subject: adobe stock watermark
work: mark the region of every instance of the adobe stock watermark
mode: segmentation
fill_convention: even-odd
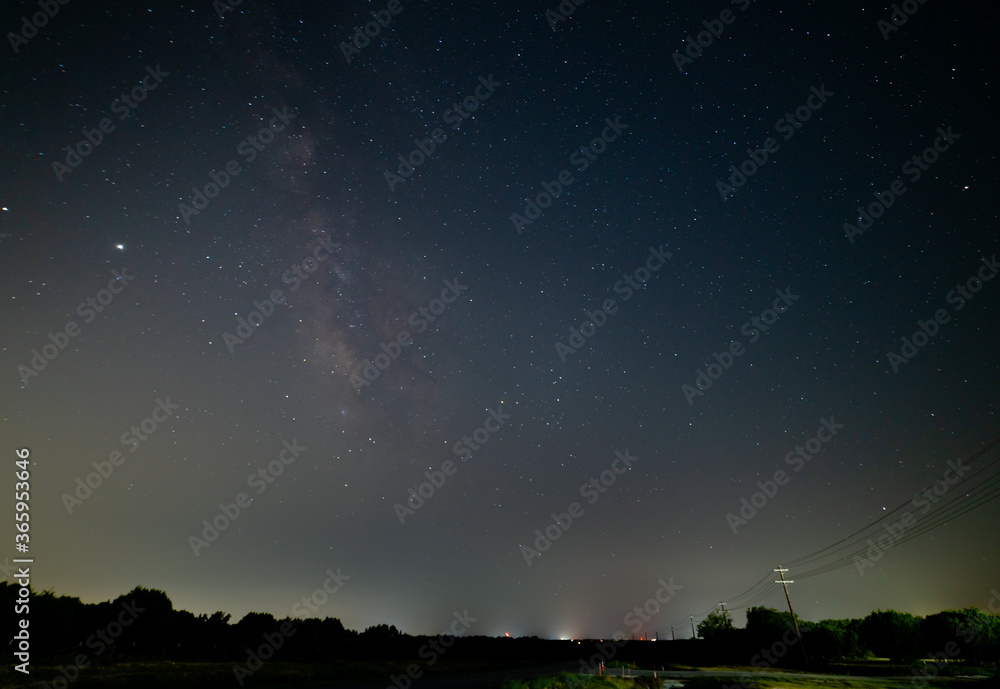
[[[120,450],[114,450],[109,455],[107,460],[90,463],[95,470],[84,477],[77,477],[74,494],[62,493],[61,499],[69,514],[73,514],[73,509],[78,507],[103,485],[104,481],[112,476],[115,470],[123,464],[127,458]],[[120,435],[120,444],[128,448],[128,453],[134,453],[139,447],[141,443],[147,441],[181,406],[170,402],[168,395],[165,400],[155,399],[156,405],[148,416]]]
[[[770,156],[781,148],[776,139],[769,137],[756,149],[746,148],[747,158],[738,167],[733,163],[730,168],[729,184],[720,180],[717,181],[716,186],[723,200],[727,201],[729,196],[744,185],[770,160]],[[825,84],[821,83],[819,87],[814,86],[810,87],[811,94],[806,98],[805,103],[776,121],[774,127],[775,133],[783,135],[783,140],[787,141],[794,137],[803,124],[811,119],[812,115],[821,108],[835,92],[825,90]]]
[[[928,678],[937,676],[941,670],[947,667],[949,663],[960,657],[964,649],[953,639],[946,642],[942,650],[929,655],[930,665],[923,661],[919,672],[915,669],[911,670],[912,675],[911,684],[915,689],[924,689],[930,685]],[[980,634],[985,633],[989,634],[990,630],[985,626],[981,620],[976,620],[971,624],[961,620],[955,624],[955,636],[960,638],[968,647]],[[996,612],[993,607],[993,598],[987,603],[991,612]],[[998,595],[996,591],[992,589],[991,594]]]
[[[898,354],[894,351],[888,352],[887,359],[894,373],[898,374],[901,365],[906,364],[913,360],[922,348],[926,346],[939,332],[941,326],[951,321],[951,315],[946,308],[938,308],[931,317],[917,322],[918,329],[910,336],[900,338],[901,345]],[[945,295],[945,300],[955,312],[962,310],[982,289],[986,283],[994,279],[1000,270],[995,253],[991,258],[981,257],[982,264],[976,273],[962,283],[958,283]]]
[[[61,6],[68,4],[69,0],[41,0],[37,3],[40,10],[29,17],[24,15],[21,19],[20,33],[14,32],[9,32],[8,37],[14,53],[18,53],[21,46],[26,44],[38,34],[39,30],[47,26],[49,20],[55,18],[59,11]]]
[[[656,582],[660,585],[656,590],[653,596],[649,598],[640,606],[636,606],[623,618],[623,622],[630,628],[633,633],[637,633],[642,630],[644,623],[650,623],[653,617],[660,612],[662,606],[670,602],[677,592],[681,590],[682,586],[674,584],[671,576],[668,582],[661,578]]]
[[[711,46],[725,32],[725,27],[732,24],[736,20],[736,16],[731,9],[725,9],[720,12],[718,19],[704,20],[702,24],[706,30],[700,32],[693,38],[690,34],[686,38],[687,46],[684,50],[684,56],[677,50],[672,55],[675,65],[680,73],[684,74],[688,64],[693,64],[694,60],[702,56],[704,50]],[[739,6],[740,11],[745,11],[752,4],[753,0],[729,0],[733,4]]]
[[[33,349],[29,365],[19,364],[16,371],[21,379],[22,385],[26,386],[31,377],[39,375],[69,344],[72,339],[80,335],[82,331],[76,320],[70,320],[56,333],[48,332],[49,341],[39,349]],[[112,278],[94,297],[90,297],[77,305],[75,312],[88,324],[95,320],[96,316],[112,303],[115,296],[122,293],[135,276],[128,274],[128,268],[120,271],[114,268],[111,272]]]
[[[10,557],[5,557],[3,562],[0,566],[0,576],[5,580],[12,580],[23,574],[23,566],[18,563],[11,561]],[[28,595],[26,591],[24,595]]]
[[[453,460],[445,460],[436,471],[425,471],[424,475],[428,480],[415,488],[411,486],[408,490],[409,495],[405,505],[397,503],[392,507],[402,526],[408,516],[412,516],[431,498],[442,488],[449,478],[457,473],[458,467]],[[462,464],[472,458],[473,451],[477,451],[486,444],[492,435],[500,430],[511,417],[503,411],[502,401],[495,410],[490,410],[482,426],[474,430],[472,434],[465,436],[454,444],[452,448],[454,454],[461,458]]]
[[[257,671],[263,667],[264,662],[272,658],[275,654],[296,631],[294,624],[289,620],[282,620],[277,633],[262,633],[263,642],[254,649],[246,648],[247,658],[243,664],[234,664],[232,668],[237,682],[241,685]],[[329,569],[326,572],[327,576],[322,585],[293,605],[291,609],[291,614],[304,616],[310,612],[316,612],[352,577],[342,574],[339,566],[335,572]]]
[[[390,192],[394,191],[397,185],[410,178],[420,166],[424,164],[447,139],[444,129],[439,127],[432,130],[429,137],[425,139],[414,139],[415,148],[405,158],[401,153],[398,157],[399,162],[395,174],[385,170],[383,175],[389,187]],[[459,102],[453,102],[452,107],[444,112],[443,123],[450,126],[453,131],[457,131],[461,124],[475,113],[484,103],[488,101],[501,83],[493,80],[493,75],[489,73],[488,77],[478,76],[479,83],[474,91]]]
[[[884,41],[888,41],[895,32],[900,30],[900,27],[906,24],[912,16],[918,12],[921,6],[925,4],[928,0],[906,0],[900,4],[893,4],[891,13],[888,21],[884,19],[879,19],[877,23],[877,27],[883,37]]]
[[[235,11],[235,8],[242,4],[243,0],[213,0],[212,5],[216,12],[219,19],[223,19],[226,13],[229,12]]]
[[[13,581],[16,586],[13,601],[13,613],[18,616],[15,626],[18,630],[8,645],[15,659],[20,662],[14,665],[14,670],[30,676],[31,638],[30,626],[31,588],[31,563],[34,558],[19,558],[18,564],[26,563],[30,566],[19,566]],[[26,491],[16,496],[16,500],[24,501],[15,507],[15,517],[29,516],[28,495],[30,473],[27,468],[30,452],[27,447],[16,452],[16,456],[21,459],[15,466],[25,468],[20,472],[15,472],[16,478],[25,480],[15,485],[15,491],[23,487]],[[19,553],[27,553],[30,535],[28,532],[29,522],[24,522],[26,530],[22,531],[19,522],[16,540],[23,536],[23,543],[18,542],[17,549]]]
[[[352,577],[341,573],[341,568],[337,567],[336,572],[329,569],[326,572],[327,576],[322,585],[307,596],[303,596],[300,601],[295,603],[291,609],[292,615],[304,617],[311,613],[315,613],[328,601],[330,596],[338,592],[343,584]]]
[[[354,34],[349,41],[342,41],[339,46],[346,61],[349,65],[355,55],[359,55],[364,48],[371,44],[372,40],[378,37],[383,29],[387,29],[393,21],[394,16],[398,15],[404,10],[400,0],[388,0],[385,9],[377,11],[372,10],[370,14],[375,19],[367,22],[362,26],[354,26]]]
[[[751,665],[756,668],[763,669],[767,669],[777,664],[788,652],[793,647],[797,645],[800,641],[799,637],[794,627],[789,623],[782,635],[782,639],[777,641],[773,642],[769,648],[760,650],[751,660]],[[789,635],[793,636],[790,640]]]
[[[956,462],[949,460],[942,478],[930,486],[915,494],[910,503],[915,510],[920,509],[916,515],[913,510],[907,510],[897,519],[884,527],[885,533],[880,535],[875,539],[866,539],[869,546],[865,553],[866,557],[854,556],[853,561],[859,575],[864,577],[864,570],[875,565],[899,540],[917,524],[922,516],[927,514],[938,501],[954,486],[958,484],[971,467],[963,466],[963,459]]]
[[[256,328],[261,327],[267,318],[274,314],[276,307],[286,303],[286,296],[280,288],[274,288],[263,302],[255,300],[253,304],[254,308],[246,317],[238,316],[235,335],[227,331],[223,333],[223,340],[232,356],[234,355],[236,346],[244,344],[254,333]],[[289,291],[294,292],[320,268],[319,264],[329,259],[340,245],[325,237],[319,237],[311,256],[291,265],[282,275],[282,282],[291,286]]]
[[[624,616],[623,623],[631,629],[633,634],[640,632],[644,623],[648,623],[661,611],[662,607],[669,603],[683,587],[674,583],[672,576],[668,580],[658,579],[659,586],[651,597],[646,600],[641,606],[636,606]],[[613,659],[619,649],[628,643],[623,630],[618,630],[613,633],[610,641],[595,642],[594,647],[598,652],[588,658],[580,659],[579,674],[600,674],[602,667]]]
[[[551,515],[553,523],[545,527],[544,533],[539,529],[535,530],[534,548],[520,544],[519,549],[528,566],[532,566],[532,560],[549,550],[554,542],[558,540],[572,525],[584,515],[584,508],[580,503],[574,501],[569,504],[565,512]],[[631,470],[631,465],[639,458],[630,454],[627,448],[624,452],[616,450],[615,457],[610,464],[610,468],[603,471],[596,477],[581,485],[579,491],[580,496],[587,499],[589,505],[595,504],[608,489],[616,483],[618,477]]]
[[[693,406],[695,397],[700,397],[734,365],[735,361],[746,353],[746,349],[741,340],[733,340],[728,346],[728,351],[712,353],[714,361],[705,366],[705,370],[697,368],[694,387],[685,383],[681,387],[681,391],[690,406]],[[748,344],[755,344],[764,333],[768,332],[770,328],[801,296],[793,294],[789,286],[783,290],[779,289],[774,292],[778,295],[771,306],[742,324],[739,332],[749,338]]]
[[[238,159],[234,158],[227,162],[224,170],[217,172],[213,170],[208,175],[210,179],[202,188],[192,187],[194,193],[189,204],[182,202],[178,205],[178,212],[188,226],[192,216],[197,216],[210,205],[211,201],[218,197],[222,190],[229,186],[232,180],[244,171]],[[273,115],[270,119],[267,127],[262,127],[257,134],[246,138],[237,145],[236,152],[245,158],[247,164],[251,163],[263,150],[275,140],[275,134],[285,131],[293,118],[297,117],[297,113],[290,112],[286,106],[280,110],[272,108]]]
[[[361,377],[356,372],[350,376],[350,381],[357,392],[373,383],[400,357],[403,348],[413,343],[413,338],[409,330],[401,330],[394,339],[380,344],[381,352],[374,357],[374,362],[366,358],[361,370]],[[468,287],[459,283],[459,277],[452,280],[446,280],[438,298],[432,300],[426,306],[422,306],[410,314],[407,321],[415,330],[418,335],[427,331],[432,323],[443,314],[447,306],[455,302]]]
[[[233,503],[219,503],[220,512],[212,518],[211,524],[207,519],[202,522],[204,526],[199,539],[197,535],[190,535],[187,540],[196,557],[218,539],[221,533],[225,532],[253,503],[253,499],[248,493],[242,492],[235,496]],[[283,448],[279,453],[278,457],[248,476],[246,483],[249,488],[255,488],[255,495],[260,495],[283,474],[285,467],[290,465],[308,448],[298,445],[296,438],[290,442],[283,441]]]
[[[64,177],[77,169],[87,157],[94,153],[108,135],[115,131],[116,125],[109,117],[103,117],[96,127],[90,130],[84,128],[81,134],[85,137],[74,145],[68,145],[63,148],[68,152],[63,162],[53,161],[51,166],[59,182],[63,181]],[[155,90],[170,73],[161,71],[158,63],[155,68],[146,66],[146,74],[129,93],[123,93],[108,106],[113,114],[117,114],[120,121],[128,119],[141,102],[145,100],[149,92]]]
[[[764,482],[757,481],[756,485],[760,490],[752,494],[749,499],[745,497],[740,499],[739,515],[732,513],[727,513],[725,518],[735,536],[739,527],[744,526],[764,508],[778,493],[779,487],[787,485],[792,477],[783,470],[776,470],[773,475],[772,479]],[[820,426],[814,435],[785,455],[784,461],[796,473],[800,471],[822,450],[824,445],[835,439],[838,431],[844,428],[843,424],[836,423],[834,417],[820,418]]]
[[[912,677],[911,686],[921,688],[930,686],[929,678],[937,676],[942,669],[947,668],[949,663],[959,658],[962,652],[962,647],[954,640],[950,640],[945,644],[943,649],[921,658],[921,666],[919,670],[915,669],[911,670]],[[956,634],[960,635],[967,644],[973,641],[980,630],[975,627],[959,623],[956,627]],[[931,661],[928,665],[927,660]]]
[[[550,207],[554,201],[576,181],[571,170],[567,168],[562,170],[552,182],[541,181],[542,190],[533,198],[526,198],[523,214],[512,213],[510,218],[515,229],[519,235],[523,233],[523,227],[532,225],[541,215],[542,211]],[[622,122],[620,116],[615,116],[613,120],[609,117],[604,120],[605,125],[599,137],[593,138],[589,143],[581,145],[576,151],[569,156],[569,162],[581,174],[603,153],[607,150],[608,144],[616,142],[630,125]]]
[[[409,689],[413,681],[419,679],[455,642],[456,638],[464,635],[478,619],[470,616],[466,608],[462,613],[453,610],[452,616],[454,620],[448,630],[449,634],[442,634],[421,645],[417,654],[420,659],[426,661],[428,667],[422,670],[417,662],[408,665],[405,673],[397,676],[390,676],[391,685],[387,685],[386,689]]]
[[[550,9],[543,14],[552,30],[556,30],[558,24],[565,21],[575,13],[576,9],[587,0],[562,0],[557,7],[557,11]]]
[[[565,364],[568,356],[574,354],[586,344],[586,340],[594,336],[598,330],[607,323],[609,315],[617,314],[619,307],[614,298],[604,299],[601,307],[593,311],[585,311],[586,319],[578,327],[569,327],[568,344],[558,341],[554,345],[561,362]],[[621,279],[615,283],[612,289],[620,298],[621,303],[627,302],[665,263],[673,254],[665,250],[662,243],[658,249],[650,246],[644,263],[629,273],[623,274]]]
[[[898,178],[889,184],[886,191],[873,193],[875,200],[866,207],[859,206],[856,210],[856,225],[847,222],[843,223],[843,229],[849,242],[854,245],[856,236],[863,235],[874,225],[874,221],[882,217],[895,201],[909,190],[902,178]],[[941,158],[941,154],[948,151],[962,135],[954,132],[951,127],[938,127],[933,145],[926,148],[918,155],[914,155],[901,165],[901,171],[911,183],[915,183]]]
[[[43,689],[66,689],[69,685],[80,677],[81,671],[91,666],[92,659],[101,656],[121,636],[125,629],[133,623],[145,609],[137,606],[134,600],[122,603],[117,619],[110,622],[102,629],[97,630],[81,644],[94,653],[92,657],[89,653],[80,653],[76,655],[68,666],[58,665],[59,676],[49,682],[41,682]]]
[[[765,670],[775,665],[794,647],[799,643],[800,639],[792,623],[786,623],[785,630],[782,634],[780,639],[775,641],[768,647],[760,649],[751,659],[751,665],[761,670]],[[759,686],[759,677],[750,672],[744,672],[740,677],[738,682],[725,685],[724,689],[753,689]]]
[[[760,649],[751,659],[752,666],[761,670],[765,670],[775,665],[794,647],[799,644],[800,639],[794,626],[790,623],[786,623],[785,629],[780,638],[767,647]],[[759,677],[750,672],[744,672],[740,677],[738,682],[725,685],[724,689],[753,689],[759,686]]]

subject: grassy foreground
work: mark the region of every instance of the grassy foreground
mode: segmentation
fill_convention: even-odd
[[[687,689],[989,689],[1000,688],[1000,678],[970,675],[931,677],[914,676],[900,668],[901,672],[896,677],[862,677],[845,675],[830,677],[798,677],[794,671],[763,674],[757,669],[749,667],[740,675],[670,678],[621,678],[612,676],[596,677],[563,674],[524,681],[509,681],[504,683],[501,689],[659,689],[664,686],[676,686],[682,684]],[[730,673],[741,668],[684,668],[709,673],[714,671]]]
[[[136,686],[145,689],[204,689],[222,687],[241,689],[233,670],[234,663],[147,661],[106,663],[82,669],[68,684],[68,689],[129,689]],[[275,689],[281,687],[333,687],[346,684],[382,683],[391,687],[390,676],[403,676],[411,663],[388,662],[338,661],[334,663],[273,662],[266,663],[241,685],[247,689]],[[65,684],[53,680],[66,677],[60,666],[32,665],[30,677],[15,671],[9,665],[0,668],[0,688],[35,689],[61,689]],[[494,662],[439,662],[435,664],[418,663],[425,677],[440,677],[503,670],[523,664],[507,660]],[[419,680],[414,683],[414,689],[419,689]]]
[[[662,686],[662,682],[647,678],[638,678],[600,677],[560,673],[559,675],[538,677],[530,680],[508,680],[501,685],[500,689],[658,689]]]
[[[755,668],[730,667],[702,668],[673,666],[673,670],[697,670],[708,675],[665,680],[692,689],[1000,689],[1000,678],[971,677],[975,668],[961,668],[962,676],[921,677],[912,675],[912,667],[887,664],[881,671],[894,677],[871,677],[880,674],[874,665],[837,668],[843,675],[822,678],[798,677],[791,671],[763,675]],[[69,683],[52,681],[64,677],[56,666],[33,666],[30,677],[16,672],[9,666],[0,667],[0,687],[24,689],[102,689],[124,689],[135,687],[158,689],[225,687],[241,689],[234,676],[232,663],[190,663],[161,661],[112,663],[84,669]],[[373,683],[391,687],[390,676],[399,676],[406,672],[406,664],[341,661],[333,664],[271,662],[266,664],[242,685],[248,689],[304,688]],[[666,683],[661,673],[658,677],[621,678],[610,674],[600,677],[563,673],[524,679],[513,679],[489,684],[497,689],[662,689]],[[420,664],[428,677],[473,675],[516,667],[512,662],[440,662],[432,667]],[[412,689],[420,689],[421,679],[412,683]],[[714,672],[740,674],[713,677]]]

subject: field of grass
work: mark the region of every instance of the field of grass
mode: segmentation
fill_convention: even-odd
[[[69,684],[70,689],[124,689],[134,687],[153,689],[239,687],[231,663],[150,661],[111,663],[85,668]],[[266,663],[243,683],[249,689],[261,688],[334,686],[344,684],[379,683],[390,684],[390,676],[403,675],[410,663],[339,661],[335,663],[302,663],[273,661]],[[441,661],[429,666],[424,662],[418,663],[424,677],[436,677],[473,674],[506,669],[523,665],[523,661],[504,660],[493,662]],[[16,672],[9,666],[0,667],[0,688],[45,689],[46,683],[52,688],[54,678],[63,677],[58,666],[31,665],[31,676]]]
[[[886,663],[863,663],[825,669],[836,677],[798,677],[795,670],[769,670],[766,674],[753,667],[702,667],[672,666],[667,671],[699,671],[710,675],[668,680],[692,689],[1000,689],[1000,677],[984,678],[993,670],[968,667],[947,668],[961,677],[930,677],[925,685],[920,676],[913,676],[913,667]],[[69,685],[70,689],[124,689],[132,687],[147,689],[229,687],[238,688],[231,663],[184,663],[164,662],[124,662],[86,668]],[[245,682],[247,688],[276,689],[280,687],[328,687],[346,684],[379,683],[390,684],[390,675],[401,675],[407,671],[404,663],[343,662],[333,664],[268,662]],[[609,667],[607,676],[599,677],[562,673],[493,684],[497,689],[661,689],[664,685],[663,672],[656,677],[623,678],[615,675],[618,667]],[[46,682],[58,689],[63,683],[51,684],[54,678],[61,676],[56,666],[33,666],[30,678],[5,665],[0,670],[0,688],[44,689]],[[511,662],[441,662],[428,668],[424,662],[420,664],[428,677],[475,675],[515,667]],[[421,680],[413,682],[413,689],[420,689]],[[728,676],[710,676],[714,673],[724,673]]]
[[[502,684],[501,689],[659,689],[661,683],[650,678],[625,679],[614,677],[599,677],[560,673],[559,675],[538,677],[530,680],[508,680]]]
[[[604,678],[565,674],[549,677],[541,677],[531,681],[506,683],[503,689],[633,689],[640,687],[682,686],[692,689],[1000,689],[1000,677],[995,676],[995,669],[970,666],[958,666],[946,669],[941,676],[912,674],[926,667],[918,664],[913,666],[894,664],[887,662],[864,663],[846,663],[836,669],[828,668],[821,672],[774,669],[763,671],[757,668],[725,666],[715,667],[671,666],[658,673],[655,680],[651,677],[624,679],[616,675],[620,667],[632,668],[631,664],[610,663]],[[671,671],[700,672],[706,676],[670,678]],[[835,675],[820,677],[798,675]]]
[[[914,689],[909,681],[895,681],[882,679],[868,680],[853,678],[841,678],[830,680],[799,678],[757,678],[741,683],[739,677],[727,677],[723,678],[698,678],[667,681],[682,683],[686,689],[856,689]],[[560,676],[542,677],[528,681],[505,682],[501,689],[650,689],[662,687],[665,680],[648,678],[625,679],[614,677],[587,677],[559,675]]]
[[[740,678],[700,678],[685,682],[685,686],[694,689],[918,689],[922,687],[926,689],[947,689],[952,687],[974,689],[992,689],[1000,686],[995,680],[947,678],[930,679],[925,686],[918,681],[915,685],[912,679],[845,677],[832,678],[764,677],[741,682]]]

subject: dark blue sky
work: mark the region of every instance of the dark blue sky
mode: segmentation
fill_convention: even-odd
[[[892,5],[750,2],[582,3],[562,22],[545,17],[573,3],[272,3],[247,0],[221,16],[210,1],[93,7],[73,2],[40,23],[30,2],[4,9],[2,27],[30,39],[6,41],[0,89],[6,163],[0,171],[0,371],[4,452],[28,446],[33,458],[31,543],[36,586],[98,602],[140,585],[165,590],[180,609],[285,615],[333,570],[351,577],[320,611],[356,628],[386,622],[412,633],[435,633],[464,608],[479,620],[471,633],[608,636],[667,581],[680,588],[639,633],[702,617],[715,603],[785,605],[769,570],[789,562],[797,613],[809,619],[863,615],[880,607],[925,614],[952,607],[985,607],[1000,580],[993,448],[973,459],[998,435],[996,121],[994,29],[981,12],[930,2],[889,31]],[[839,552],[806,557],[849,536]]]

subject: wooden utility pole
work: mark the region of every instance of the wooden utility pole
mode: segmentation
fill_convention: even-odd
[[[794,583],[794,580],[784,580],[784,572],[790,571],[786,568],[781,568],[779,565],[779,568],[772,570],[779,573],[780,579],[774,582],[782,584],[794,627],[803,656],[804,661],[808,664],[808,660],[795,614],[792,607],[787,587],[788,584]]]
[[[697,638],[696,635],[695,626],[693,622],[693,615],[689,617],[692,630],[692,639]]]
[[[672,623],[671,626],[671,639],[675,641],[676,640],[675,633],[675,627]]]

